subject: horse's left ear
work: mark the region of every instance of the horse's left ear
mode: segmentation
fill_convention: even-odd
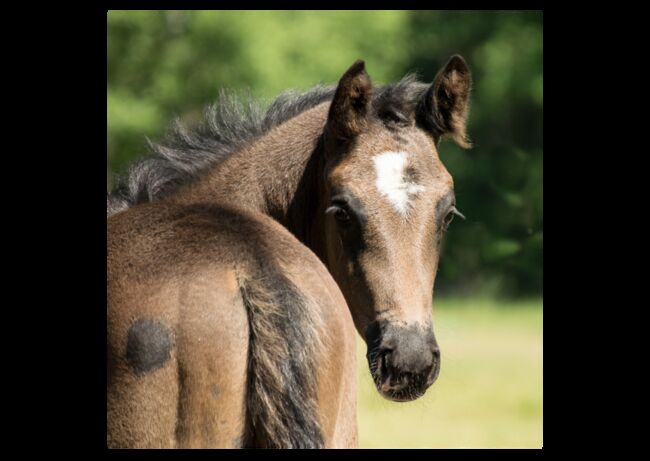
[[[418,103],[416,110],[416,118],[420,126],[432,133],[437,143],[443,135],[450,135],[458,145],[464,148],[472,147],[466,136],[466,125],[469,108],[469,99],[472,81],[470,69],[464,59],[458,55],[453,55],[443,69],[439,72],[434,81]]]
[[[362,132],[366,126],[368,109],[372,96],[372,84],[370,78],[365,69],[365,62],[359,59],[345,72],[339,81],[329,111],[327,123],[327,131],[329,135],[338,140],[350,140]]]

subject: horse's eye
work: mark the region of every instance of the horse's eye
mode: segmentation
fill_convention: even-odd
[[[453,211],[449,211],[447,215],[445,216],[443,225],[445,230],[449,227],[450,223],[452,222],[454,217],[454,213]]]
[[[443,226],[444,230],[447,230],[455,215],[457,215],[463,219],[465,219],[465,216],[461,213],[458,210],[455,206],[452,206],[452,207],[445,217],[443,221]]]
[[[337,221],[343,224],[345,224],[349,223],[350,219],[350,217],[348,213],[345,209],[341,208],[337,208],[335,212],[334,211],[334,216]]]
[[[326,213],[335,215],[333,216],[339,224],[346,225],[350,223],[350,216],[346,209],[340,206],[333,205],[326,210]]]

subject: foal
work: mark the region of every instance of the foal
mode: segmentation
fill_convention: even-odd
[[[432,329],[431,302],[442,237],[456,211],[452,179],[438,157],[437,145],[442,136],[449,135],[461,146],[468,147],[465,134],[471,82],[470,72],[463,58],[454,55],[429,86],[409,77],[389,86],[374,88],[361,60],[354,64],[341,78],[336,88],[316,88],[302,95],[286,95],[275,101],[264,116],[222,98],[222,106],[207,113],[206,122],[191,132],[178,125],[165,145],[153,146],[155,156],[136,165],[108,199],[109,220],[124,216],[124,241],[130,233],[128,212],[166,206],[180,213],[199,204],[228,204],[249,219],[267,223],[269,232],[277,222],[294,234],[294,241],[285,233],[284,253],[275,250],[273,259],[303,254],[312,271],[319,272],[306,255],[312,252],[298,249],[301,241],[323,262],[342,291],[355,326],[367,343],[369,367],[379,392],[390,400],[403,401],[420,397],[439,375],[440,354]],[[335,365],[315,377],[321,401],[347,379],[354,380],[353,353],[347,346],[355,341],[343,314],[336,332],[326,319],[320,334],[331,339],[347,337],[337,351],[318,344],[317,336],[311,350],[305,343],[303,370],[328,359]],[[227,264],[234,264],[238,254],[246,255],[241,232],[237,245],[226,239],[233,248]],[[356,423],[347,423],[351,436],[342,444],[325,442],[326,447],[356,443]],[[312,308],[322,320],[330,306],[340,315],[340,303]],[[204,239],[192,239],[182,244],[203,252]],[[251,326],[264,309],[246,309]],[[149,234],[160,232],[146,219],[142,226]],[[119,212],[144,201],[154,204]],[[115,334],[118,342],[128,334],[124,328]],[[295,423],[285,418],[283,424],[299,431]],[[303,347],[287,338],[286,348]],[[323,282],[331,296],[339,289]],[[347,409],[354,407],[354,395],[349,395]],[[176,415],[186,410],[180,399]],[[158,211],[151,211],[148,220],[155,220]],[[243,325],[232,325],[231,336]],[[247,356],[239,349],[238,361]],[[323,418],[313,418],[322,426]],[[131,411],[135,404],[124,405]],[[184,283],[193,281],[194,273]],[[354,389],[349,384],[344,393]]]

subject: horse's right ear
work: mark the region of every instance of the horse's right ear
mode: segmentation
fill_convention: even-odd
[[[365,63],[361,60],[357,60],[343,75],[339,82],[330,107],[326,128],[328,135],[338,140],[350,140],[362,132],[366,128],[368,110],[372,96],[372,84],[370,78],[365,69]]]

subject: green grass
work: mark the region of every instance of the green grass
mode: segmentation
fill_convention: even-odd
[[[365,356],[365,343],[358,337],[358,415],[360,448],[396,448],[400,447],[425,448],[540,448],[542,444],[542,300],[506,304],[496,301],[458,300],[435,300],[434,305],[434,329],[442,354],[441,372],[438,379],[422,398],[409,403],[397,403],[386,400],[379,395],[371,380]]]

